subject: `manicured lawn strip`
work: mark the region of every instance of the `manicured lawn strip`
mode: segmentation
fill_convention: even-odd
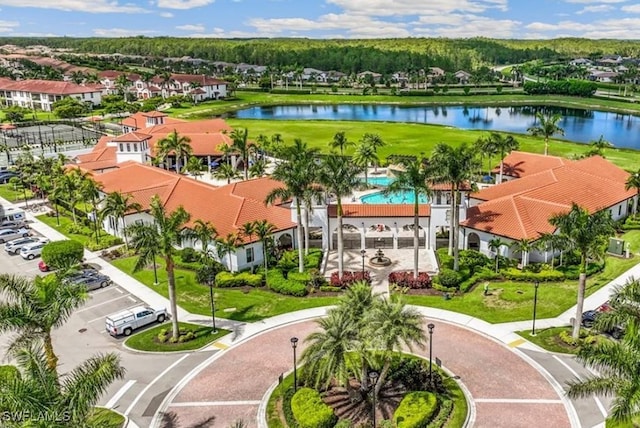
[[[89,419],[89,426],[98,426],[102,428],[122,428],[126,420],[124,416],[120,414],[109,409],[100,407],[95,407]]]
[[[196,337],[192,340],[181,343],[172,343],[168,342],[162,343],[155,341],[161,330],[166,329],[171,335],[171,322],[165,322],[165,323],[135,334],[125,341],[125,345],[131,348],[142,351],[167,352],[193,350],[197,350],[218,339],[230,333],[230,331],[219,328],[216,334],[212,334],[212,327],[179,322],[180,331],[185,330],[193,331]]]
[[[19,202],[24,201],[24,193],[22,189],[15,190],[12,184],[6,183],[8,184],[0,184],[0,197],[1,197],[11,202]],[[28,199],[31,199],[33,196],[31,190],[27,190],[26,194]]]
[[[40,221],[55,229],[69,238],[80,242],[85,246],[90,242],[95,242],[95,236],[87,236],[82,234],[68,233],[67,231],[69,226],[73,225],[73,220],[67,217],[61,215],[59,218],[60,226],[57,225],[57,221],[55,216],[51,217],[47,215],[40,215],[35,217]],[[102,231],[101,234],[102,235],[106,234],[106,232]]]
[[[640,230],[630,230],[625,233],[621,238],[630,244],[630,254],[636,254],[640,253]]]
[[[448,388],[450,396],[454,403],[454,407],[448,421],[444,426],[446,428],[458,428],[463,426],[468,412],[468,406],[466,398],[462,390],[455,380],[447,376],[444,381],[444,385]]]
[[[554,327],[549,329],[536,330],[536,336],[531,336],[531,330],[522,331],[516,332],[518,335],[548,351],[552,352],[561,353],[576,354],[579,348],[571,346],[561,341],[557,337],[561,331],[567,331],[570,335],[571,331],[571,327]]]
[[[281,314],[309,308],[333,305],[338,300],[334,297],[294,297],[281,295],[264,289],[254,289],[244,290],[215,288],[215,298],[216,316],[218,317],[247,322],[253,322]],[[176,277],[178,300],[178,305],[189,312],[204,315],[210,315],[209,287],[197,283],[194,271],[176,269]],[[126,273],[132,276],[163,296],[168,297],[167,278],[163,262],[159,259],[157,266],[159,285],[153,286],[154,276],[152,268],[133,273],[136,257],[113,260],[112,264]],[[225,309],[235,308],[235,311],[226,312]]]
[[[293,375],[291,374],[283,379],[283,382],[276,387],[269,398],[266,414],[267,416],[267,426],[270,428],[287,428],[287,424],[280,419],[280,411],[279,406],[281,409],[282,404],[278,405],[278,402],[284,398],[284,394],[286,390],[293,387]]]
[[[605,424],[605,428],[636,428],[640,427],[640,416],[637,416],[632,419],[632,422],[625,423],[619,422],[614,422],[609,419],[606,419]]]
[[[442,296],[402,295],[408,304],[439,308],[469,315],[491,323],[498,323],[527,320],[532,318],[532,314],[534,291],[533,283],[504,281],[505,282],[491,282],[489,295],[484,297],[482,287],[476,287],[471,291],[462,295],[457,295],[448,300],[444,300]],[[568,280],[563,282],[540,283],[538,293],[537,318],[552,318],[558,316],[575,304],[577,296],[577,280]],[[637,258],[623,259],[608,257],[605,268],[601,273],[595,275],[588,280],[586,295],[591,294],[639,262]]]

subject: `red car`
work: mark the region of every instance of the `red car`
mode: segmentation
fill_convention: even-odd
[[[47,272],[50,270],[49,268],[43,260],[40,260],[38,264],[38,267],[41,272]]]

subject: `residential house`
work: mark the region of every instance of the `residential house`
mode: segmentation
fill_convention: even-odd
[[[454,77],[458,80],[459,84],[468,84],[471,78],[472,78],[472,74],[469,73],[463,70],[460,70],[455,73],[454,72]]]
[[[52,111],[52,106],[55,102],[68,97],[74,98],[81,102],[96,106],[101,103],[102,89],[100,85],[78,85],[71,82],[42,80],[13,80],[4,78],[0,78],[0,96],[6,106],[19,106],[35,110]]]
[[[602,71],[596,70],[591,72],[589,76],[589,80],[598,81],[598,82],[607,83],[615,82],[617,78],[620,74],[618,72],[608,71]]]

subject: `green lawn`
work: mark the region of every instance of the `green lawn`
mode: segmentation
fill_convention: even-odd
[[[298,297],[286,296],[263,289],[252,289],[248,290],[215,288],[215,298],[216,316],[246,322],[253,322],[281,314],[309,308],[332,305],[336,303],[336,297]],[[176,269],[176,277],[178,300],[178,305],[189,312],[204,315],[210,315],[209,287],[197,283],[194,271]],[[158,286],[153,286],[154,278],[153,269],[148,269],[133,273],[133,267],[135,263],[135,257],[117,259],[112,262],[114,266],[131,275],[161,295],[168,297],[167,278],[163,263],[158,261]]]
[[[536,330],[536,336],[531,336],[531,330],[522,331],[516,332],[518,335],[531,342],[550,352],[563,353],[576,354],[580,347],[570,345],[562,341],[558,338],[558,334],[562,331],[565,331],[571,334],[572,327],[554,327],[549,329]]]
[[[0,184],[0,197],[1,197],[11,202],[19,202],[24,201],[24,192],[20,187],[17,191],[12,184]],[[30,199],[34,196],[31,190],[27,190],[26,194],[28,199]]]
[[[484,297],[482,287],[476,287],[468,293],[454,296],[449,300],[444,300],[442,296],[405,295],[403,297],[408,303],[418,305],[443,309],[470,315],[491,323],[497,323],[528,320],[532,318],[534,287],[530,282],[495,281],[490,283],[490,294]],[[577,294],[577,280],[568,280],[563,282],[540,283],[538,293],[537,318],[554,318],[575,305]],[[604,270],[588,279],[587,286],[587,295],[591,294],[639,262],[638,258],[626,259],[608,257]]]
[[[171,336],[171,323],[165,323],[135,334],[125,341],[125,345],[131,348],[142,351],[167,352],[194,350],[202,348],[208,344],[230,333],[230,331],[222,329],[217,329],[217,334],[212,334],[212,327],[179,322],[179,327],[181,331],[186,330],[192,331],[195,335],[195,339],[181,343],[159,342],[157,338],[161,330],[167,330]]]
[[[630,252],[633,254],[640,254],[640,230],[630,230],[620,237],[630,244]]]
[[[59,215],[60,226],[57,225],[57,220],[55,216],[51,216],[43,215],[36,216],[37,219],[63,234],[70,239],[80,242],[85,246],[90,243],[95,245],[95,233],[90,236],[85,234],[73,233],[69,233],[69,227],[73,225],[73,220],[70,218],[63,215]],[[106,238],[112,238],[103,230],[100,231],[100,242],[103,243]],[[108,247],[107,243],[103,244],[103,248]],[[89,228],[93,233],[93,228]]]
[[[100,407],[96,407],[89,418],[89,426],[94,426],[102,428],[122,428],[125,422],[125,417],[122,415],[112,410]]]
[[[605,428],[636,428],[640,427],[640,416],[637,416],[633,418],[631,422],[624,423],[620,422],[614,422],[609,419],[608,418],[605,422]]]

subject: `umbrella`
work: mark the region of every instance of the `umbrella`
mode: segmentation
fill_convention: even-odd
[[[485,182],[491,182],[493,181],[493,177],[490,175],[486,175],[482,177],[482,181]]]
[[[221,164],[220,163],[216,161],[212,161],[209,165],[211,166],[209,167],[217,167]]]

